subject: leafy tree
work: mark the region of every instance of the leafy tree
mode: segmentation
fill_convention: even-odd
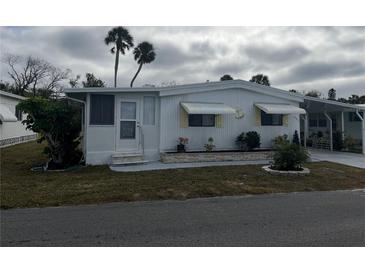
[[[81,77],[82,76],[78,75],[74,78],[70,78],[69,81],[69,83],[72,89],[73,88],[77,88],[79,84],[78,80],[79,81]]]
[[[16,93],[16,89],[15,89],[14,85],[7,82],[3,82],[1,79],[0,84],[0,90],[12,93]]]
[[[360,96],[356,95],[352,95],[352,96],[348,98],[348,103],[353,104],[365,104],[365,95]]]
[[[146,64],[150,63],[154,61],[156,56],[153,45],[151,43],[144,41],[146,42],[139,43],[137,47],[135,47],[133,51],[135,62],[136,60],[139,65],[138,69],[130,84],[130,87],[133,87],[133,84],[137,76],[141,70],[143,65]]]
[[[248,81],[263,85],[270,86],[270,82],[268,76],[262,74],[259,74],[252,76],[252,78]]]
[[[82,155],[78,148],[80,141],[81,122],[80,115],[80,108],[74,104],[66,100],[52,100],[39,97],[33,97],[19,103],[17,108],[28,114],[26,119],[22,123],[26,125],[26,128],[31,130],[40,134],[41,138],[37,142],[47,141],[47,146],[43,152],[50,157],[49,167],[58,168],[65,168],[79,163]]]
[[[331,88],[328,92],[328,100],[336,100],[336,90],[333,88]]]
[[[321,94],[319,91],[313,90],[311,91],[310,91],[306,93],[305,92],[305,96],[307,96],[319,98]]]
[[[223,75],[220,79],[220,81],[233,80],[233,77],[231,75],[227,74]]]
[[[119,63],[119,54],[125,55],[125,51],[130,49],[130,48],[134,46],[133,39],[129,32],[126,28],[119,26],[120,27],[115,27],[109,31],[107,35],[104,40],[104,41],[106,45],[113,44],[115,45],[111,48],[111,53],[116,55],[115,56],[114,78],[114,87],[117,87],[117,75]]]
[[[93,75],[95,74],[90,73],[86,73],[86,81],[82,81],[83,87],[105,87],[105,82],[100,79],[98,79]]]

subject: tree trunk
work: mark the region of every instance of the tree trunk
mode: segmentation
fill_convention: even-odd
[[[117,75],[119,63],[119,50],[117,47],[116,54],[115,64],[114,73],[114,86],[116,89],[117,85]]]
[[[130,86],[132,89],[133,85],[133,84],[142,67],[143,64],[141,63],[139,66],[139,67],[136,73],[131,82]]]

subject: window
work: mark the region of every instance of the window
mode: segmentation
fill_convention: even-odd
[[[357,112],[350,112],[349,115],[349,121],[352,122],[359,122],[361,121],[357,114],[355,113]],[[359,114],[363,117],[362,113],[360,112]]]
[[[90,125],[114,125],[114,95],[91,95],[90,97],[91,101],[90,106]]]
[[[124,101],[122,102],[121,103],[121,111],[120,132],[120,139],[135,139],[136,135],[136,130],[137,106],[136,102],[128,102]]]
[[[22,112],[18,107],[17,105],[15,108],[15,115],[18,121],[22,121]]]
[[[189,114],[189,127],[215,127],[215,115],[213,114]]]
[[[120,124],[120,139],[135,139],[136,123],[135,121],[121,121]]]
[[[155,97],[151,96],[145,96],[143,100],[143,124],[146,125],[155,125]]]
[[[281,114],[268,114],[263,111],[261,111],[261,125],[266,126],[282,126],[283,124],[283,115]]]

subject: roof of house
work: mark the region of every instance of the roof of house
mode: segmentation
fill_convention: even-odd
[[[179,95],[183,94],[196,93],[219,90],[232,89],[230,88],[244,89],[277,97],[280,97],[284,99],[296,101],[301,102],[303,101],[303,96],[283,90],[250,82],[242,80],[230,80],[226,81],[210,82],[202,83],[188,84],[166,87],[149,87],[123,88],[76,88],[66,89],[65,92],[67,94],[78,93],[101,93],[99,92],[107,93],[146,92],[154,92],[158,93],[160,97]]]
[[[131,88],[127,87],[109,88],[72,88],[64,90],[66,94],[81,93],[126,93],[131,92],[135,93],[142,92],[156,92],[162,97],[193,93],[197,93],[210,91],[232,89],[230,88],[244,89],[288,100],[300,102],[304,102],[304,100],[313,101],[344,107],[365,110],[365,106],[350,104],[308,96],[298,93],[289,92],[285,90],[259,84],[243,80],[237,79],[238,80],[233,80],[210,82],[180,85],[165,87],[139,87]]]
[[[23,100],[27,98],[22,96],[21,96],[14,94],[13,94],[9,92],[7,92],[0,90],[0,95],[5,96],[16,99]]]

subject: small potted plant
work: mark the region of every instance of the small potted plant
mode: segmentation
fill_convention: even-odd
[[[214,143],[214,139],[211,137],[208,138],[208,143],[204,145],[205,148],[207,152],[211,152],[215,147]]]
[[[185,145],[188,144],[189,139],[186,137],[179,137],[178,139],[177,152],[182,153],[180,152],[184,152],[186,151],[185,149]]]

